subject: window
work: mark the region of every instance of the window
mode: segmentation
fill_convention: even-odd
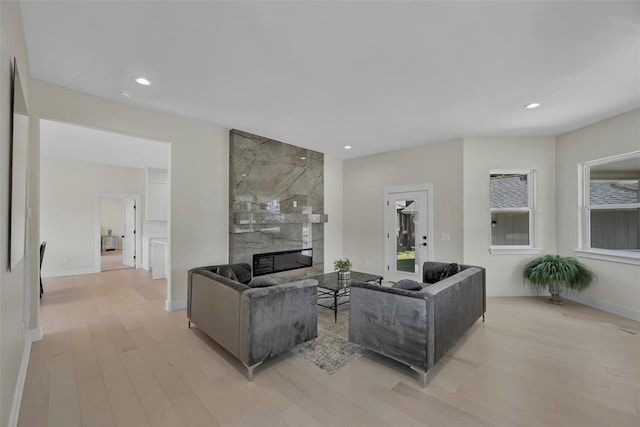
[[[533,230],[534,208],[534,173],[530,170],[491,170],[490,175],[490,200],[491,222],[491,245],[490,252],[494,254],[515,253],[539,253],[534,247],[534,234]]]
[[[591,162],[583,164],[583,191],[584,209],[582,225],[582,250],[578,251],[581,256],[624,262],[640,263],[640,151]]]

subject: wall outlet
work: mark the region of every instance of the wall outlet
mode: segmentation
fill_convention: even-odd
[[[449,241],[450,239],[450,234],[448,233],[442,233],[442,240],[445,241]]]

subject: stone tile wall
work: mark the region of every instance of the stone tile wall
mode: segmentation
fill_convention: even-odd
[[[237,130],[231,130],[229,139],[230,173],[229,259],[231,263],[244,262],[251,264],[253,254],[313,247],[313,267],[273,274],[286,280],[322,273],[324,268],[324,223],[327,219],[324,213],[324,154]]]

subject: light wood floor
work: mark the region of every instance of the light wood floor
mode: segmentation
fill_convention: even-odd
[[[134,268],[123,264],[122,250],[117,250],[115,251],[101,252],[101,271],[103,272],[113,270],[125,269]]]
[[[562,307],[545,304],[541,298],[489,298],[486,323],[478,322],[455,348],[436,366],[427,389],[420,388],[410,369],[371,353],[350,363],[331,376],[297,354],[284,354],[257,368],[253,383],[246,382],[242,365],[195,329],[188,329],[184,311],[170,313],[164,312],[165,280],[153,281],[145,270],[119,270],[94,275],[44,280],[46,291],[40,312],[45,339],[33,344],[19,419],[19,426],[251,426],[619,426],[640,426],[640,336],[629,332],[640,331],[640,323],[570,302]]]

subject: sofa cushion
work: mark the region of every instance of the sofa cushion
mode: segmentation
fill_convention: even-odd
[[[247,285],[253,288],[262,287],[267,287],[277,285],[279,284],[277,280],[275,278],[271,277],[254,277]]]
[[[456,263],[451,263],[446,266],[446,267],[442,272],[440,276],[439,280],[443,280],[458,273],[460,270],[459,265]]]
[[[392,287],[400,289],[411,290],[415,291],[420,290],[422,289],[422,285],[418,282],[413,280],[408,279],[404,279],[395,283]]]
[[[231,280],[238,281],[238,279],[236,275],[231,267],[225,265],[218,268],[217,274],[223,277],[227,278]]]

